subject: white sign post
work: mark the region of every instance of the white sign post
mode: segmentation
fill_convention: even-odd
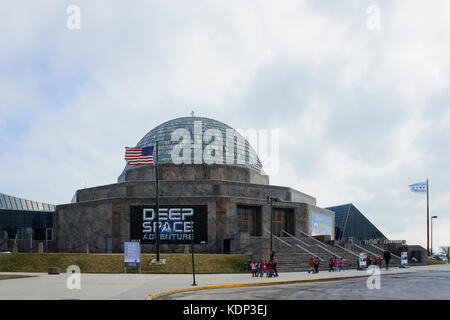
[[[367,265],[367,254],[365,253],[360,253],[359,258],[359,264],[360,268],[368,266]]]
[[[140,260],[141,250],[140,243],[138,242],[124,242],[124,270],[126,274],[126,268],[132,267],[137,268],[135,267],[139,267],[139,271],[141,274],[141,265]]]
[[[407,252],[401,252],[401,266],[403,267],[407,266],[408,263]]]

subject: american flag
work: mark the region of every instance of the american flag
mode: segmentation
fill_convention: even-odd
[[[136,147],[125,147],[126,151],[125,152],[125,161],[126,159],[128,165],[146,165],[153,164],[153,152],[154,146],[149,146],[151,147],[142,147],[144,148]]]

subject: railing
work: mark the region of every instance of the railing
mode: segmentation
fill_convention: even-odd
[[[317,242],[317,244],[316,245],[328,253],[339,258],[342,258],[339,255],[331,251],[324,247],[322,242],[307,234],[300,230],[298,231],[307,237]]]
[[[302,246],[298,244],[293,244],[297,247],[309,254],[320,259],[320,260],[324,260],[321,257],[307,249]],[[283,232],[293,239],[300,243],[309,247],[311,247],[311,245],[304,242],[287,232],[288,231],[283,230]]]
[[[404,245],[406,244],[406,240],[384,240],[376,239],[373,239],[369,240],[363,240],[359,242],[362,244],[367,244],[365,245],[374,244],[379,244],[383,245],[388,244],[400,244]]]
[[[264,231],[272,235],[272,237],[273,237],[286,245],[290,247],[291,247],[293,246],[280,238],[276,236],[267,230]]]
[[[292,238],[298,242],[299,242],[303,245],[308,247],[312,246],[311,245],[299,239],[287,232],[288,231],[283,230],[284,233],[288,235],[288,236]]]
[[[384,252],[384,250],[372,244],[368,244],[371,246],[379,250]],[[391,256],[392,256],[401,260],[401,257],[398,256],[392,253],[391,252]]]
[[[336,243],[335,244],[336,246],[353,255],[357,257],[359,257],[358,255],[350,250],[346,249],[348,248],[343,247]]]
[[[361,250],[365,251],[365,252],[369,253],[374,256],[377,256],[377,254],[370,251],[354,243],[352,245],[360,249]]]

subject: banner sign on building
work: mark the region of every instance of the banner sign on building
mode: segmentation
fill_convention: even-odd
[[[407,253],[408,252],[401,252],[401,264],[403,265],[408,264]]]
[[[194,235],[194,244],[207,243],[207,205],[171,205],[169,206],[161,206],[159,209],[159,223],[160,243],[171,244],[190,244]],[[139,241],[144,244],[149,244],[156,243],[156,215],[154,206],[130,206],[130,236],[131,240]]]
[[[323,235],[328,235],[332,236],[332,219],[331,217],[320,214],[313,212],[311,212],[311,234],[312,236]]]
[[[138,242],[124,242],[124,249],[125,267],[140,267],[140,254],[141,252],[140,247],[140,243]]]

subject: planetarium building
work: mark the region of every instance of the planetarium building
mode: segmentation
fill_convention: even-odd
[[[55,217],[55,235],[57,250],[61,252],[97,252],[122,253],[125,241],[141,241],[143,252],[155,252],[156,208],[156,188],[159,195],[159,228],[161,252],[185,252],[193,239],[196,252],[213,253],[249,253],[256,257],[269,251],[271,233],[281,241],[288,236],[297,237],[301,235],[325,235],[333,240],[335,231],[334,212],[317,206],[314,197],[286,186],[269,185],[269,176],[265,174],[260,160],[250,143],[234,129],[222,122],[207,118],[191,116],[174,119],[159,125],[149,132],[137,143],[136,148],[154,146],[158,141],[158,152],[154,155],[155,165],[126,166],[114,184],[77,190],[71,204],[57,205]]]

